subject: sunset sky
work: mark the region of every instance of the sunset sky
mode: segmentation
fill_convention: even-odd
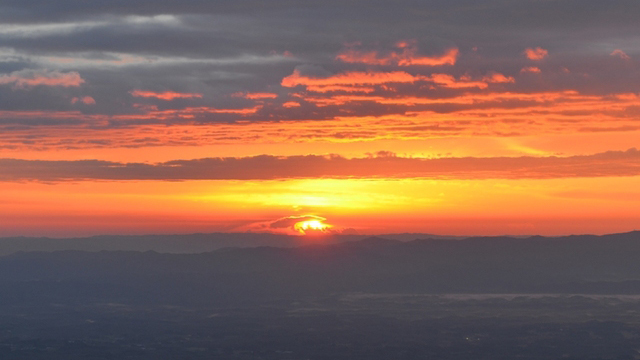
[[[635,0],[400,0],[396,1],[220,0],[151,1],[7,0],[0,1],[0,236],[78,236],[100,234],[227,232],[264,232],[299,233],[328,223],[327,232],[370,234],[412,232],[458,235],[613,233],[640,229],[640,4]]]

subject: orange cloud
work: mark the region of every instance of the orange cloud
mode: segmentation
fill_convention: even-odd
[[[263,107],[259,106],[255,106],[250,108],[230,109],[223,109],[208,107],[194,107],[186,108],[183,110],[177,112],[179,113],[191,114],[204,113],[220,113],[245,115],[254,114]]]
[[[387,65],[410,66],[432,66],[455,65],[459,52],[458,48],[453,48],[446,50],[443,54],[434,56],[421,56],[417,55],[417,48],[414,41],[400,41],[395,46],[403,50],[400,52],[392,52],[388,55],[384,56],[380,56],[377,51],[361,51],[351,48],[344,51],[336,56],[336,60],[348,63],[360,63],[370,65]]]
[[[477,88],[484,89],[488,87],[488,83],[481,81],[473,81],[461,79],[462,80],[456,80],[453,76],[446,74],[432,74],[430,77],[424,78],[435,83],[443,87],[455,89],[466,88]]]
[[[483,81],[490,83],[515,83],[515,79],[513,77],[509,76],[508,77],[500,73],[494,72],[493,72],[483,78]]]
[[[198,93],[182,93],[170,91],[161,92],[157,92],[140,90],[133,90],[129,93],[135,97],[152,98],[156,98],[161,100],[170,101],[175,99],[188,98],[202,98],[203,95]]]
[[[413,83],[417,81],[426,79],[425,77],[412,75],[406,72],[399,71],[385,72],[349,72],[338,74],[323,78],[319,77],[312,77],[301,75],[299,70],[296,69],[292,74],[282,79],[281,85],[285,87],[295,87],[300,85],[321,87],[324,86],[333,86],[340,85],[344,86],[365,85],[375,85],[391,83]]]
[[[338,91],[347,92],[354,92],[371,93],[376,89],[368,85],[383,85],[397,83],[414,83],[420,81],[429,81],[443,87],[455,89],[472,88],[477,88],[484,89],[488,87],[488,83],[511,83],[516,81],[513,77],[508,77],[499,73],[492,73],[484,77],[482,81],[473,81],[466,77],[458,79],[448,74],[437,73],[429,76],[413,75],[403,71],[381,72],[348,72],[334,75],[327,77],[312,77],[301,75],[299,70],[295,70],[292,74],[282,79],[281,85],[285,87],[292,87],[303,85],[310,91],[321,93],[334,92]]]
[[[432,57],[424,56],[414,56],[413,52],[408,50],[403,54],[398,62],[398,66],[410,66],[414,65],[427,66],[455,65],[459,52],[458,48],[453,48],[448,50],[443,54],[439,56]]]
[[[281,105],[285,108],[294,108],[302,106],[300,104],[300,103],[293,101],[289,101],[284,103]]]
[[[307,85],[306,87],[308,91],[316,92],[320,93],[335,92],[346,92],[355,93],[359,92],[364,93],[370,93],[375,91],[375,87],[365,86],[358,86],[336,85],[323,86],[313,85]]]
[[[619,49],[615,49],[610,55],[616,57],[618,57],[624,60],[629,60],[632,58],[623,51]]]
[[[0,84],[13,84],[17,88],[25,88],[39,86],[64,87],[78,87],[86,81],[80,77],[78,72],[75,71],[64,73],[58,71],[38,70],[20,70],[9,74],[0,76]]]
[[[521,73],[541,73],[541,70],[537,67],[525,67],[520,70]]]
[[[548,52],[547,50],[540,47],[535,47],[537,48],[526,48],[524,52],[527,58],[531,60],[537,60],[535,61],[541,60],[547,57],[548,56]]]
[[[204,107],[191,107],[183,109],[160,110],[152,106],[138,107],[138,113],[113,115],[85,114],[80,112],[38,111],[0,111],[4,125],[0,123],[0,149],[58,149],[127,148],[189,146],[197,145],[295,142],[299,144],[317,142],[343,143],[378,140],[413,140],[443,137],[491,137],[540,136],[551,134],[606,133],[607,139],[640,130],[634,115],[636,109],[640,107],[640,96],[632,92],[608,95],[587,95],[574,91],[553,91],[549,92],[471,92],[448,97],[426,96],[410,96],[397,93],[376,95],[360,94],[333,94],[329,96],[302,93],[293,95],[317,106],[336,106],[339,113],[333,109],[321,110],[326,113],[313,119],[300,118],[287,120],[258,117],[259,106],[232,109]],[[369,103],[379,105],[382,111],[367,111],[373,108]],[[15,123],[27,124],[29,127],[14,127]],[[263,121],[249,121],[253,117]],[[127,132],[122,131],[123,126],[127,126]],[[359,113],[360,109],[365,109],[366,113]]]
[[[253,100],[270,99],[274,99],[278,97],[278,95],[274,93],[261,92],[249,93],[238,92],[231,95],[234,97],[240,97]]]
[[[393,97],[362,95],[336,95],[323,97],[299,95],[306,101],[324,105],[341,105],[351,102],[358,102],[369,101],[389,105],[402,105],[407,106],[444,104],[475,105],[486,103],[497,103],[513,101],[544,103],[556,101],[569,102],[575,105],[575,108],[590,106],[602,110],[612,110],[616,103],[624,109],[637,103],[633,101],[629,103],[625,102],[600,102],[604,99],[600,96],[582,95],[575,91],[569,91],[528,93],[506,92],[476,93],[466,93],[458,96],[442,98],[407,96],[397,96]],[[445,87],[455,88],[488,87],[485,82],[458,82],[451,76],[444,74],[434,74],[444,76],[436,76],[431,80]],[[550,112],[557,110],[548,104],[546,109]],[[494,107],[491,112],[499,112]]]

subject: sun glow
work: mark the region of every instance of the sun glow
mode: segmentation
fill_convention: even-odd
[[[299,222],[294,225],[294,229],[298,231],[303,234],[310,234],[323,233],[330,229],[331,225],[323,223],[321,220],[308,220]]]

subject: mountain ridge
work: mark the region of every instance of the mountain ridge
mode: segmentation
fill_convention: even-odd
[[[52,252],[22,252],[0,257],[0,304],[18,301],[53,302],[88,301],[153,304],[214,304],[227,305],[239,302],[258,302],[277,299],[290,299],[327,294],[356,293],[396,293],[419,294],[464,293],[539,293],[640,294],[640,231],[606,236],[575,236],[566,241],[550,238],[515,239],[506,237],[471,238],[460,241],[422,239],[406,242],[373,237],[359,241],[331,244],[313,244],[297,247],[275,247],[225,248],[199,254],[174,254],[149,251],[111,251],[89,252],[75,250]]]
[[[285,247],[298,247],[321,241],[330,244],[355,242],[374,237],[381,239],[408,242],[416,240],[449,241],[469,241],[482,242],[491,239],[510,239],[508,241],[532,239],[545,240],[543,239],[568,240],[575,237],[583,239],[587,236],[598,238],[605,236],[610,238],[629,236],[639,232],[633,232],[604,235],[574,235],[550,237],[535,236],[476,236],[470,237],[404,233],[400,234],[364,235],[349,235],[331,234],[318,238],[268,233],[210,233],[155,235],[103,235],[75,238],[21,237],[6,237],[0,238],[0,257],[22,251],[62,251],[67,250],[94,251],[154,251],[163,253],[186,254],[192,254],[208,252],[227,247],[247,248],[264,246]]]

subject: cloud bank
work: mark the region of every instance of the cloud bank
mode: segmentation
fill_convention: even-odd
[[[193,160],[177,160],[155,164],[114,162],[95,160],[63,161],[0,159],[0,181],[41,181],[46,182],[100,180],[145,180],[168,181],[203,180],[264,180],[318,178],[413,178],[436,179],[543,179],[577,177],[640,176],[640,151],[633,148],[626,151],[612,151],[590,155],[562,157],[491,157],[437,158],[433,159],[400,157],[384,151],[367,158],[347,158],[337,155],[314,155],[282,157],[266,155],[238,158],[208,158]]]

